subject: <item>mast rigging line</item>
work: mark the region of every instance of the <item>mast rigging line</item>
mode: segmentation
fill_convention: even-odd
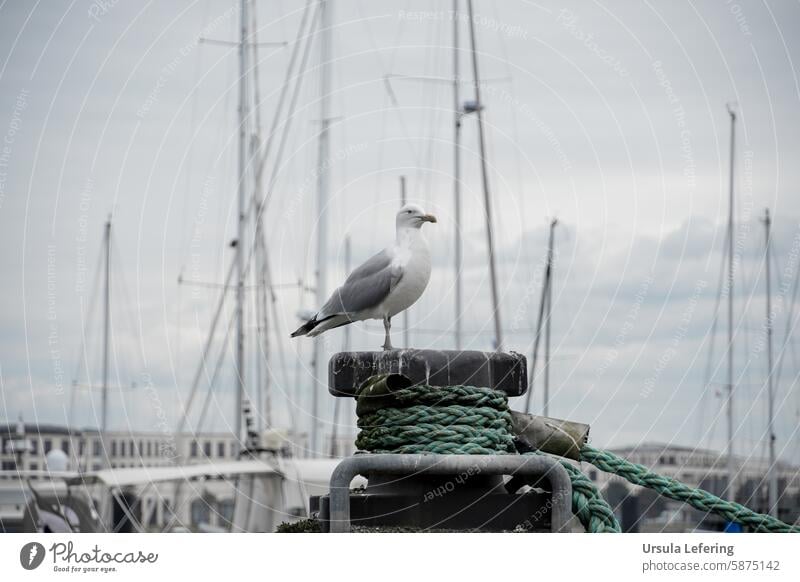
[[[546,349],[545,354],[545,386],[544,403],[545,411],[543,415],[547,416],[547,412],[549,396],[549,374],[548,370],[550,359],[549,347],[550,339],[550,330],[552,283],[554,240],[554,233],[558,220],[554,217],[550,223],[546,264],[542,287],[542,291],[535,333],[535,337],[532,355],[532,361],[528,391],[525,404],[526,412],[530,412],[533,395],[534,384],[538,355],[538,350],[541,338],[542,325],[546,325],[545,334]]]
[[[313,39],[313,32],[319,9],[318,5],[306,36],[306,42],[292,97],[286,122],[283,128],[283,133],[276,156],[273,173],[268,187],[267,194],[263,200],[259,213],[263,213],[270,198],[271,189],[274,184],[277,171],[277,162],[282,156],[285,146],[293,115],[297,102]],[[227,293],[223,292],[220,297],[207,338],[202,357],[199,363],[193,379],[189,397],[177,429],[178,435],[182,432],[191,409],[198,389],[200,376],[205,368],[218,321],[223,308]],[[252,245],[245,261],[242,277],[246,277],[252,262],[256,246]],[[226,289],[230,286],[233,274],[236,269],[236,262],[233,261],[222,287]],[[249,212],[256,208],[252,197]],[[291,79],[291,74],[288,70],[286,77],[287,81]],[[302,27],[298,32],[298,42],[301,37]],[[267,162],[266,158],[262,158],[261,167]],[[274,119],[273,126],[277,124],[277,114]],[[244,245],[244,241],[239,241],[238,246]],[[267,147],[272,139],[267,140]],[[285,91],[281,94],[285,97]],[[283,85],[288,86],[288,82]],[[307,5],[311,4],[310,0]],[[282,354],[282,350],[278,351]]]
[[[792,323],[795,317],[794,312],[800,284],[800,261],[798,261],[794,268],[795,272],[792,293],[789,306],[782,345],[778,355],[778,360],[776,364],[775,379],[775,385],[779,387],[783,363],[787,346],[790,342],[791,335],[794,327]]]
[[[280,114],[288,94],[291,81],[295,82],[281,136],[272,166],[272,172],[266,188],[266,194],[258,201],[253,203],[257,208],[257,219],[264,213],[272,197],[272,193],[277,177],[290,130],[299,96],[303,83],[318,21],[321,3],[317,2],[313,15],[308,25],[308,29],[305,35],[305,43],[297,72],[293,78],[292,71],[301,45],[300,41],[303,37],[302,32],[309,13],[312,0],[308,0],[304,12],[290,60],[282,87],[278,103],[269,132],[269,136],[265,144],[263,154],[260,159],[256,161],[256,184],[259,189],[263,173],[266,166],[280,119]]]
[[[199,362],[193,378],[189,396],[182,415],[177,426],[176,434],[180,437],[183,430],[192,407],[202,373],[205,369],[205,365],[208,359],[217,325],[223,309],[227,292],[222,292],[220,296],[209,330],[204,347],[202,356]],[[225,285],[229,285],[234,273],[236,270],[236,262],[232,261],[227,275]]]
[[[486,222],[486,232],[491,284],[491,295],[493,307],[493,315],[495,334],[495,347],[496,351],[502,351],[503,343],[500,309],[500,300],[497,285],[497,270],[495,261],[494,242],[492,227],[492,212],[491,197],[489,188],[486,145],[483,118],[483,106],[481,98],[477,46],[474,17],[473,0],[467,0],[474,87],[478,127],[482,182],[484,198],[484,207]]]
[[[234,318],[231,318],[228,324],[225,336],[212,374],[209,380],[208,388],[194,432],[194,434],[201,433],[210,401],[211,400],[212,390],[216,382],[218,375],[229,349],[229,341],[231,332],[233,329]]]
[[[87,359],[87,348],[86,329],[91,330],[94,316],[96,309],[100,302],[96,300],[99,292],[100,280],[102,270],[101,268],[104,250],[101,245],[98,251],[94,273],[94,278],[91,285],[89,297],[90,301],[88,314],[85,326],[81,324],[81,342],[78,353],[79,355],[73,376],[73,380],[77,380],[81,368],[84,368],[88,379],[89,377],[89,363]],[[83,301],[81,301],[81,309],[83,309]]]
[[[225,290],[236,289],[233,285],[226,286],[222,283],[218,283],[206,281],[188,281],[179,276],[178,285],[206,288],[215,289],[227,289]],[[274,296],[274,291],[283,289],[292,290],[300,289],[305,292],[314,292],[314,287],[305,286],[299,281],[295,282],[273,283],[269,285]],[[253,290],[258,288],[261,284],[245,285],[245,290]]]
[[[314,12],[310,19],[312,0],[307,0],[281,90],[278,106],[275,111],[263,153],[257,162],[255,186],[248,211],[255,210],[256,225],[260,223],[270,201],[280,168],[305,75],[321,8],[321,3],[317,2]],[[262,177],[280,121],[280,117],[293,79],[295,82],[277,150],[274,157],[271,176],[267,184],[266,194],[262,195]],[[263,241],[263,267],[266,281],[270,281],[270,306],[277,334],[278,315],[275,295],[266,243]],[[283,349],[278,349],[278,356],[284,375],[285,386],[289,386],[288,373]],[[248,269],[258,247],[258,235],[245,262]],[[296,75],[292,75],[302,44],[303,49]],[[296,419],[292,406],[287,406],[292,423],[296,426]],[[297,287],[304,291],[309,290],[300,283]],[[305,43],[300,42],[305,37]]]
[[[263,288],[263,306],[264,328],[267,328],[268,313],[271,311],[275,323],[274,330],[279,347],[281,344],[279,332],[276,288],[298,288],[302,292],[315,292],[314,288],[304,285],[301,279],[295,283],[272,283],[269,255],[263,229],[263,217],[278,175],[280,162],[284,153],[306,71],[320,7],[319,2],[309,23],[312,0],[307,0],[303,13],[290,59],[282,86],[278,105],[273,116],[268,138],[261,156],[256,152],[253,157],[258,159],[255,178],[255,186],[248,213],[255,209],[256,232],[253,246],[247,260],[247,267],[260,248],[262,257],[260,261],[262,285],[255,285],[260,292]],[[267,194],[262,196],[262,177],[281,118],[281,114],[293,78],[295,84],[277,152],[273,164],[273,170],[268,186]],[[280,346],[277,351],[284,377],[284,385],[289,386],[288,370],[286,366],[284,350]],[[305,35],[306,42],[297,75],[291,76]],[[254,106],[258,118],[260,109],[259,89],[256,85]],[[292,423],[297,424],[293,409],[289,405],[288,410]],[[268,329],[264,338],[265,354],[268,350],[269,337]],[[268,394],[266,400],[271,411],[271,402]],[[273,375],[267,366],[267,378]],[[257,79],[257,63],[253,69]],[[252,23],[255,29],[255,15]],[[260,131],[260,120],[257,124]]]

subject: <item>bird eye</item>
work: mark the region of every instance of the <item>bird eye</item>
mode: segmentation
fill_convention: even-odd
[[[407,210],[406,212],[409,214],[413,213],[412,212],[412,210]]]

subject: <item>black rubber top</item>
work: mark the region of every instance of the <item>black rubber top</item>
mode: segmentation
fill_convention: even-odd
[[[508,396],[519,396],[525,393],[527,386],[527,362],[525,356],[515,353],[502,353],[494,352],[421,350],[410,349],[368,352],[339,352],[329,360],[329,392],[335,396],[354,396],[357,389],[367,378],[376,374],[399,373],[408,377],[414,384],[423,383],[435,386],[467,385],[491,388],[505,392]]]

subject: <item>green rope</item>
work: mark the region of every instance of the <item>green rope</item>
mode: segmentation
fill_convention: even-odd
[[[572,484],[572,511],[587,531],[591,533],[621,533],[621,528],[612,509],[591,480],[572,464],[562,459],[561,464],[568,471]]]
[[[359,450],[380,453],[416,454],[423,453],[450,454],[514,454],[516,450],[507,398],[503,392],[485,388],[466,386],[436,387],[417,385],[391,392],[392,398],[401,406],[382,408],[371,413],[359,416],[358,423],[360,431],[355,444]],[[620,527],[610,507],[595,486],[578,468],[566,461],[560,460],[572,480],[572,511],[588,532],[620,532]]]
[[[451,454],[513,454],[516,450],[507,398],[503,392],[485,388],[466,386],[437,387],[419,385],[392,391],[391,396],[396,406],[387,406],[359,416],[358,425],[361,430],[355,443],[359,450],[381,453],[417,454],[422,453]],[[800,532],[800,527],[789,525],[773,517],[757,513],[738,503],[726,501],[704,490],[692,488],[674,479],[656,474],[643,466],[632,463],[609,452],[584,445],[581,450],[581,461],[589,462],[600,470],[620,476],[634,484],[649,488],[668,498],[684,502],[701,511],[714,513],[759,532]],[[564,459],[560,459],[572,482],[572,511],[588,532],[620,532],[620,526],[611,509],[594,484],[575,466]],[[537,451],[524,450],[524,454],[544,454]]]
[[[789,525],[771,516],[757,513],[740,504],[722,499],[706,491],[690,487],[674,479],[651,472],[647,467],[632,463],[607,451],[599,450],[585,444],[581,450],[581,460],[589,462],[600,470],[620,476],[632,483],[649,488],[668,498],[686,503],[699,510],[718,514],[729,521],[738,523],[760,532],[789,532],[800,533],[800,527]]]

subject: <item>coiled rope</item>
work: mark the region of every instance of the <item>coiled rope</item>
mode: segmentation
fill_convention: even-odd
[[[381,453],[416,454],[423,453],[452,454],[545,454],[527,449],[514,438],[506,393],[487,388],[467,386],[432,387],[425,384],[391,390],[391,406],[369,407],[367,412],[359,411],[358,425],[360,432],[356,440],[358,450]],[[690,487],[674,479],[656,474],[643,466],[632,463],[609,452],[582,445],[580,458],[601,470],[624,478],[634,484],[649,488],[668,498],[686,503],[702,511],[717,514],[729,521],[736,522],[760,532],[800,532],[800,527],[789,525],[773,517],[757,513],[740,504],[724,500],[706,491]],[[564,459],[558,459],[569,474],[572,484],[572,510],[587,532],[620,532],[621,528],[611,508],[594,484],[576,466]]]
[[[380,453],[418,454],[423,453],[450,454],[516,454],[516,447],[506,393],[487,388],[464,386],[436,387],[417,385],[392,391],[393,406],[379,408],[366,414],[359,414],[358,425],[360,432],[355,443],[359,450]],[[620,527],[611,508],[594,485],[578,468],[566,461],[559,459],[572,480],[572,510],[586,530],[592,532],[620,532]],[[532,451],[526,454],[544,454]]]

